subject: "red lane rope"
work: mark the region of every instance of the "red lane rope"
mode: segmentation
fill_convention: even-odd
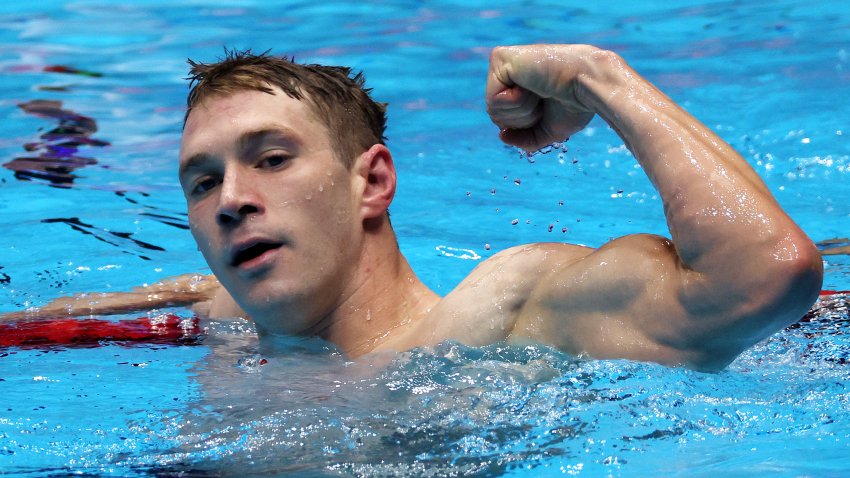
[[[171,344],[186,344],[197,343],[204,333],[200,326],[198,317],[182,318],[175,315],[167,314],[148,318],[149,317],[118,321],[111,321],[96,319],[75,319],[71,318],[53,319],[44,319],[6,323],[0,323],[0,347],[42,347],[59,346],[96,347],[105,342],[125,342]]]

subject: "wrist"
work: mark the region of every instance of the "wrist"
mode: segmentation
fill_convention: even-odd
[[[619,96],[620,92],[627,88],[630,80],[636,76],[622,57],[613,51],[591,47],[592,51],[583,56],[584,62],[583,73],[577,76],[577,83],[574,89],[575,98],[578,103],[594,113],[603,114],[608,110],[612,101]]]

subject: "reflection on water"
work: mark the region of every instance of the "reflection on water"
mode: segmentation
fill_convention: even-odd
[[[25,151],[39,154],[13,158],[13,160],[2,164],[6,168],[14,171],[16,179],[46,181],[50,186],[68,188],[77,177],[73,172],[77,169],[98,163],[96,159],[77,155],[80,146],[104,147],[110,143],[91,137],[97,130],[97,124],[94,119],[63,108],[61,101],[35,99],[17,106],[26,113],[42,118],[58,121],[57,126],[39,135],[40,141],[23,144]]]

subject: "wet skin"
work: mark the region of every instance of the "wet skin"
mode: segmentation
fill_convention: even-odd
[[[602,358],[622,357],[711,370],[723,367],[745,348],[800,317],[816,298],[822,278],[820,259],[812,243],[782,211],[754,171],[733,149],[637,74],[617,55],[584,45],[537,45],[493,50],[486,92],[488,111],[505,142],[531,151],[580,131],[595,114],[602,117],[619,133],[663,198],[672,238],[641,234],[619,238],[595,250],[564,244],[532,244],[511,248],[486,260],[442,300],[420,283],[395,247],[391,227],[382,234],[365,234],[364,204],[382,175],[370,169],[371,150],[358,158],[346,185],[344,168],[334,165],[327,133],[304,106],[282,95],[246,92],[210,99],[189,117],[181,154],[182,182],[186,192],[194,234],[216,275],[241,307],[257,321],[259,331],[309,334],[312,326],[325,320],[337,333],[321,334],[352,355],[381,350],[401,350],[452,339],[475,345],[501,340],[546,342],[569,352]],[[268,167],[261,154],[246,154],[238,148],[246,133],[279,124],[294,134],[284,136],[298,148],[290,167]],[[234,250],[259,239],[282,245],[243,264],[232,264]],[[324,175],[336,178],[337,191],[311,198]],[[212,307],[212,315],[236,312],[238,308]],[[205,168],[184,169],[200,157]],[[194,171],[211,171],[212,182]],[[248,151],[264,153],[265,143]]]
[[[816,299],[824,277],[821,258],[813,243],[780,207],[753,169],[725,142],[635,72],[617,54],[585,45],[535,45],[498,48],[492,52],[486,88],[487,109],[504,142],[532,151],[580,131],[595,114],[616,130],[660,194],[671,238],[640,233],[615,239],[597,249],[554,243],[519,245],[494,255],[482,263],[445,298],[438,297],[418,279],[399,250],[386,214],[396,188],[392,155],[384,145],[374,145],[353,159],[348,169],[336,158],[332,139],[305,102],[296,101],[279,92],[245,91],[207,98],[190,112],[181,146],[180,180],[186,194],[192,231],[213,272],[225,289],[204,288],[213,299],[207,313],[213,317],[249,314],[265,344],[275,335],[320,336],[351,356],[429,346],[450,338],[473,346],[502,341],[547,343],[570,353],[599,358],[628,358],[714,371],[725,366],[743,350],[802,317]]]
[[[301,317],[322,317],[337,307],[357,261],[357,220],[351,174],[337,158],[326,129],[315,117],[305,103],[291,99],[279,91],[274,95],[253,91],[243,91],[230,96],[210,98],[196,108],[188,118],[181,146],[180,179],[187,200],[191,230],[206,260],[217,278],[253,317],[287,316],[287,321],[259,321],[258,325],[264,332],[291,334],[303,333],[312,324],[295,320]]]

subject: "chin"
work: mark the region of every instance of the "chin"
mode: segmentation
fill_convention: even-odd
[[[297,332],[299,328],[292,321],[305,315],[310,308],[311,296],[302,289],[257,286],[247,291],[245,295],[237,298],[237,301],[250,316],[268,332],[285,333],[289,334]]]

